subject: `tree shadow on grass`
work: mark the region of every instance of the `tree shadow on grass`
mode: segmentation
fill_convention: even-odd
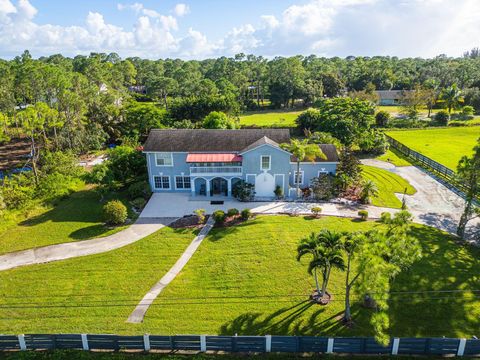
[[[394,280],[390,300],[390,313],[392,332],[395,336],[442,336],[451,337],[479,335],[480,321],[478,309],[480,305],[479,292],[472,293],[467,290],[480,290],[480,249],[464,244],[460,244],[456,238],[433,228],[422,226],[415,226],[412,230],[413,235],[419,239],[423,250],[423,257],[408,270],[403,272]]]
[[[112,198],[119,198],[118,194],[113,194],[102,202],[99,194],[94,190],[83,190],[71,194],[71,195],[55,201],[53,208],[39,215],[27,219],[19,223],[20,226],[27,227],[34,227],[48,222],[57,223],[85,223],[83,228],[77,229],[79,225],[72,225],[72,232],[65,235],[74,240],[83,240],[100,236],[111,230],[102,223],[103,216],[102,209],[105,202]],[[126,201],[121,201],[129,208]],[[53,223],[52,228],[56,226]]]
[[[306,300],[289,306],[282,308],[270,314],[251,312],[245,313],[230,321],[222,325],[219,330],[219,334],[224,335],[231,335],[235,334],[242,335],[264,335],[268,334],[275,335],[304,335],[308,336],[331,335],[343,335],[353,333],[350,329],[344,326],[340,319],[344,312],[339,312],[324,318],[326,307],[321,306]],[[354,307],[353,312],[354,317],[359,314],[359,307]],[[367,311],[362,315],[369,318],[371,312]],[[356,330],[364,331],[364,327],[360,327]],[[368,328],[365,333],[370,333]],[[307,310],[310,314],[306,316]],[[363,323],[365,319],[360,320]]]

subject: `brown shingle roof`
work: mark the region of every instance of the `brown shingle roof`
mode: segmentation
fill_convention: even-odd
[[[205,129],[153,129],[150,133],[144,146],[144,151],[163,152],[161,151],[172,152],[240,152],[265,136],[276,143],[285,143],[290,141],[290,134],[288,129],[249,129],[227,130]]]
[[[203,129],[152,129],[144,146],[144,152],[243,152],[264,144],[277,145],[290,142],[290,134],[288,129],[249,129],[227,130]],[[335,146],[327,144],[321,144],[320,147],[328,159],[317,159],[316,162],[338,162],[338,155]],[[291,161],[296,161],[292,155]]]

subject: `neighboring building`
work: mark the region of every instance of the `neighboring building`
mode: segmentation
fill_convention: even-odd
[[[296,161],[292,154],[282,149],[279,144],[290,142],[289,129],[256,129],[224,130],[192,129],[156,130],[150,132],[143,150],[147,157],[149,180],[153,192],[190,192],[192,196],[231,196],[233,188],[238,181],[242,180],[255,185],[256,198],[272,198],[277,185],[282,187],[286,196],[294,195],[295,185]],[[326,160],[318,159],[314,162],[301,162],[300,173],[296,176],[302,188],[308,186],[312,179],[323,173],[335,174],[338,162],[338,155],[334,145],[319,145],[326,156]]]
[[[379,95],[379,105],[400,105],[405,94],[413,90],[380,90],[375,92]]]

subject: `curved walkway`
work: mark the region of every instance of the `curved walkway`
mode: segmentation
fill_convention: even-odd
[[[0,256],[0,271],[6,270],[22,266],[42,263],[101,253],[119,248],[135,242],[155,232],[176,219],[174,218],[139,218],[136,222],[126,229],[112,235],[105,237],[76,242],[72,242],[31,249],[5,254]]]
[[[128,318],[127,322],[132,323],[140,323],[142,322],[147,311],[150,306],[168,284],[175,279],[175,278],[185,266],[196,251],[213,226],[214,222],[213,217],[210,217],[205,225],[199,233],[193,240],[174,265],[170,269],[150,290],[142,299]]]

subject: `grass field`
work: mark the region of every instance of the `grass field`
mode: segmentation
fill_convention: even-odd
[[[471,155],[477,140],[480,136],[480,127],[472,126],[474,127],[461,127],[421,130],[395,131],[386,132],[387,134],[405,145],[442,164],[453,170],[456,170],[458,162],[463,155]]]
[[[335,300],[326,307],[310,304],[307,299],[314,286],[312,277],[308,275],[305,262],[300,263],[295,260],[295,250],[300,238],[323,228],[339,230],[366,230],[380,225],[374,222],[360,222],[350,219],[329,217],[313,220],[307,217],[263,216],[235,227],[214,229],[184,269],[155,302],[142,324],[134,325],[125,322],[129,314],[148,289],[166,272],[193,237],[192,231],[164,229],[145,239],[121,249],[108,253],[54,263],[16,269],[0,273],[0,333],[68,332],[179,334],[292,334],[345,336],[354,335],[372,335],[372,330],[369,324],[370,310],[365,309],[356,301],[353,308],[355,327],[344,328],[338,320],[342,313],[344,274],[333,272],[330,288]],[[416,225],[412,234],[420,239],[424,250],[424,257],[409,270],[396,278],[390,308],[392,336],[470,336],[477,333],[480,325],[480,300],[469,290],[478,288],[479,260],[480,250],[458,246],[452,237],[435,229]],[[453,296],[434,291],[461,290]]]
[[[372,180],[377,186],[379,193],[377,196],[372,198],[372,205],[393,208],[401,208],[402,203],[395,195],[395,193],[403,194],[406,188],[406,194],[412,195],[417,191],[414,187],[410,185],[408,181],[401,177],[387,170],[382,169],[370,166],[362,165],[362,175],[365,179]]]
[[[34,209],[27,218],[20,221],[7,221],[0,226],[0,254],[14,251],[55,244],[88,239],[112,234],[124,228],[120,227],[110,229],[102,223],[102,207],[105,202],[100,202],[100,195],[92,189],[82,187],[84,189],[73,193],[65,199],[61,200],[54,206],[44,207],[40,206]],[[116,194],[109,194],[104,200],[120,197]],[[127,206],[128,202],[121,198]],[[130,216],[135,217],[131,212]]]
[[[247,113],[241,116],[240,117],[240,125],[245,126],[253,126],[253,125],[261,127],[296,127],[295,120],[302,111],[295,111],[273,110],[269,110],[267,111],[263,111]]]
[[[411,164],[408,160],[397,151],[395,149],[391,149],[389,150],[388,150],[383,154],[377,157],[376,159],[379,160],[386,162],[389,162],[398,167],[406,166],[410,166]]]

